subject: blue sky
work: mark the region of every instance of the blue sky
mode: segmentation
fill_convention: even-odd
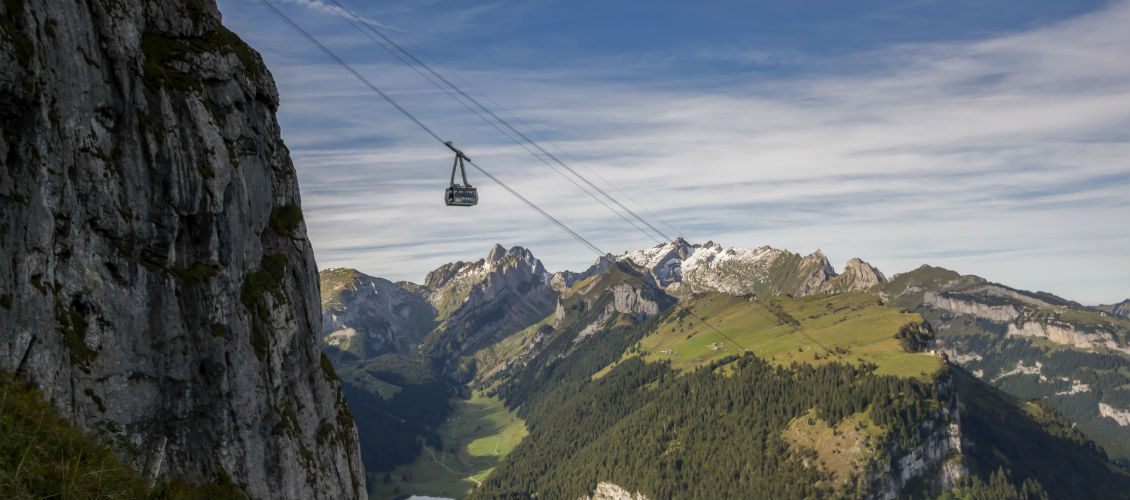
[[[850,257],[861,257],[890,275],[928,263],[1025,289],[1047,291],[1086,303],[1108,303],[1130,297],[1130,29],[1130,2],[961,1],[805,2],[387,1],[338,0],[382,26],[389,35],[525,131],[603,187],[595,172],[662,219],[660,228],[691,240],[747,248],[767,245],[806,254],[821,248],[838,270]],[[281,93],[279,120],[297,166],[309,232],[320,267],[350,266],[376,276],[421,282],[426,272],[446,262],[481,258],[494,242],[531,248],[551,271],[586,268],[596,256],[487,179],[468,172],[480,191],[481,205],[470,209],[444,208],[441,199],[452,161],[447,151],[253,0],[218,0],[226,24],[263,54]],[[353,29],[318,0],[273,0],[280,7],[446,139],[452,140],[480,164],[607,252],[618,253],[655,244]]]

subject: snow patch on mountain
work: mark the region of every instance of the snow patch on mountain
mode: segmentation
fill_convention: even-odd
[[[753,294],[770,296],[782,294],[790,294],[800,296],[818,293],[835,293],[864,290],[876,284],[886,282],[886,278],[877,269],[858,259],[850,260],[842,276],[837,275],[824,254],[818,250],[805,257],[787,251],[764,246],[755,249],[725,248],[716,243],[691,244],[679,237],[672,242],[618,255],[616,260],[629,262],[646,270],[657,285],[676,295],[684,295],[696,292],[713,291],[735,295]]]

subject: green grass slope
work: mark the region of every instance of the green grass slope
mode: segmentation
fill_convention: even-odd
[[[500,460],[508,454],[528,433],[523,421],[505,407],[500,400],[476,392],[470,399],[458,400],[452,414],[438,430],[444,447],[425,446],[417,459],[411,463],[397,467],[372,485],[369,496],[373,499],[392,499],[407,493],[426,496],[464,498],[492,472]]]
[[[817,295],[798,298],[781,297],[755,300],[721,294],[700,294],[676,306],[676,310],[649,335],[640,341],[636,348],[648,361],[669,360],[675,369],[690,369],[738,352],[748,350],[777,364],[786,365],[795,362],[818,364],[834,360],[853,363],[871,363],[878,367],[876,373],[903,376],[927,376],[939,370],[943,363],[938,356],[922,353],[907,353],[895,336],[904,325],[922,323],[922,316],[881,305],[876,297],[860,293]]]
[[[321,303],[323,311],[339,310],[345,305],[342,299],[342,294],[354,289],[356,280],[362,276],[360,272],[354,269],[348,268],[334,268],[325,270],[319,272]]]

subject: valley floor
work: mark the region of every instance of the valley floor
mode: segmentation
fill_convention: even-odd
[[[439,430],[445,448],[441,450],[425,445],[422,453],[414,462],[396,468],[388,474],[387,481],[379,480],[370,485],[370,499],[377,500],[398,498],[408,494],[433,497],[462,498],[469,494],[528,433],[524,422],[505,407],[500,400],[475,392],[471,399],[455,400],[456,409]]]

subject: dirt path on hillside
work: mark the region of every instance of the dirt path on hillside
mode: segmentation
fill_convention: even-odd
[[[427,448],[427,449],[431,455],[433,461],[439,465],[446,470],[457,476],[461,476],[461,473],[455,471],[449,467],[444,463],[437,458],[435,452],[431,448]]]

